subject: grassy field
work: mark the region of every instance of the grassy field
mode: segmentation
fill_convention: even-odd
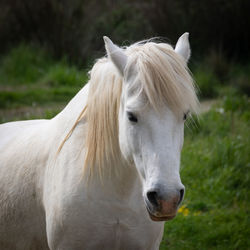
[[[249,91],[249,70],[242,70],[239,66],[228,69],[224,62],[213,58],[216,69],[221,69],[219,75],[212,66],[204,68],[202,65],[194,68],[194,76],[199,86],[202,98],[215,98],[219,100],[210,111],[204,113],[198,118],[187,121],[185,132],[185,142],[182,155],[181,176],[186,188],[185,199],[177,217],[173,220],[166,223],[164,236],[160,249],[250,249],[249,189],[250,185],[250,144],[249,139],[250,113],[249,98],[243,94],[245,90]],[[50,118],[57,114],[87,81],[87,75],[85,71],[68,64],[66,59],[56,61],[49,57],[45,51],[33,47],[22,45],[0,59],[0,123],[14,120],[40,118]]]
[[[87,74],[85,70],[80,70],[75,66],[69,65],[66,59],[55,61],[44,51],[35,47],[25,45],[21,45],[14,49],[8,54],[2,57],[0,61],[0,122],[5,122],[13,120],[39,118],[40,117],[50,118],[60,111],[65,105],[83,86],[87,79]]]

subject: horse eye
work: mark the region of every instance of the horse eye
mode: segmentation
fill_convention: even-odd
[[[136,116],[131,112],[127,112],[127,116],[129,120],[130,121],[136,123],[138,120]]]

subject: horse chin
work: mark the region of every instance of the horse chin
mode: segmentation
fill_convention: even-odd
[[[167,221],[172,219],[177,215],[164,216],[160,216],[160,217],[152,215],[153,214],[149,213],[150,218],[154,221]]]
[[[153,215],[147,207],[147,209],[148,213],[151,219],[151,220],[156,221],[168,221],[172,219],[177,215],[175,214],[171,215],[159,216]]]

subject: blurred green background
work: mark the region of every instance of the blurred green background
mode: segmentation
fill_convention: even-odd
[[[51,118],[61,110],[66,104],[84,85],[88,80],[87,72],[92,66],[95,59],[104,55],[103,35],[109,36],[115,43],[125,46],[139,40],[157,36],[174,45],[179,36],[186,31],[190,32],[190,41],[192,49],[192,57],[189,65],[199,90],[202,112],[199,117],[187,121],[185,132],[185,144],[183,149],[181,173],[186,189],[185,199],[177,217],[173,220],[166,223],[161,249],[250,249],[249,189],[250,185],[250,144],[249,140],[250,114],[249,96],[250,92],[250,28],[250,1],[237,0],[199,0],[123,0],[93,1],[79,0],[0,0],[0,123],[22,119]]]

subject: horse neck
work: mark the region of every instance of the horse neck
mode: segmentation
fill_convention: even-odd
[[[132,198],[132,200],[136,197],[140,196],[142,193],[142,186],[137,172],[135,166],[126,166],[117,164],[116,167],[121,169],[119,170],[119,174],[104,174],[101,179],[98,175],[89,180],[87,187],[91,190],[98,190],[94,195],[96,197],[100,196],[100,200],[103,197],[111,197],[118,202],[129,202]],[[109,167],[108,165],[104,167]]]
[[[118,169],[117,173],[105,173],[102,179],[97,175],[90,182],[90,186],[96,186],[97,190],[101,188],[103,191],[114,195],[119,199],[120,198],[128,197],[135,194],[135,190],[140,191],[141,190],[141,186],[137,171],[136,172],[135,166],[130,166],[125,163],[117,162],[115,167]],[[59,139],[64,139],[75,123],[79,115],[83,109],[86,105],[87,101],[89,86],[87,83],[68,104],[53,120],[57,123],[57,131]],[[74,131],[69,139],[72,148],[72,144],[76,145],[77,144],[82,145],[80,141],[83,141],[82,138],[83,135],[81,131],[85,128],[79,123],[79,128]],[[85,153],[83,149],[80,157],[79,168],[84,167],[84,155]],[[64,145],[66,151],[68,152],[72,149],[67,147],[70,145]],[[80,169],[78,174],[82,175],[82,171]],[[104,168],[108,168],[111,166],[104,166]]]

